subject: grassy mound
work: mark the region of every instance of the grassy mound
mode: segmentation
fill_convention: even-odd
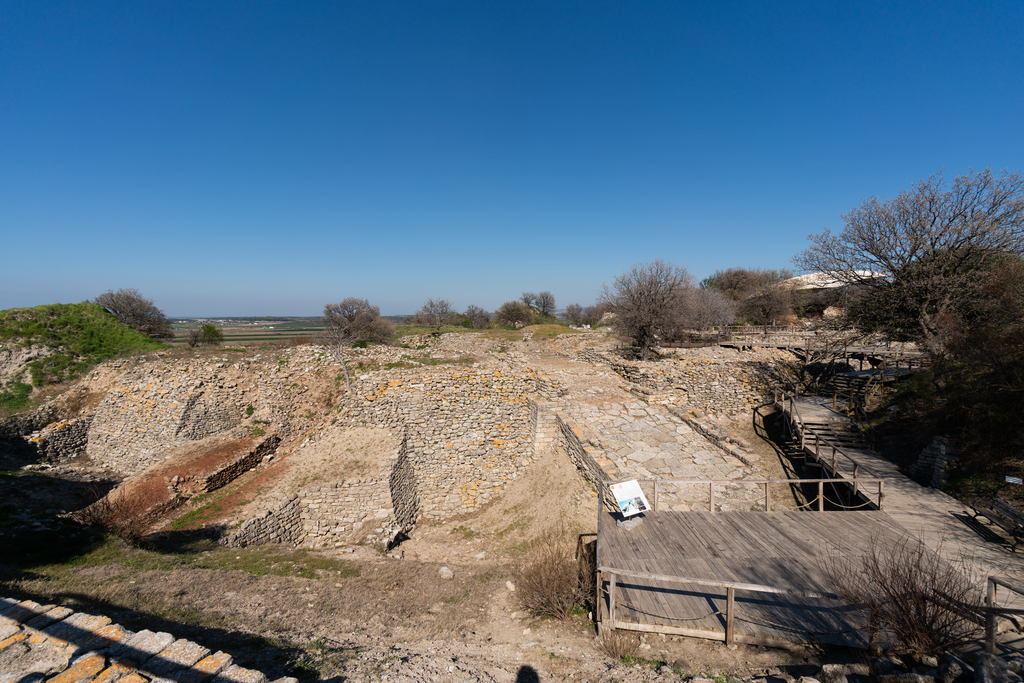
[[[102,361],[140,351],[147,351],[167,347],[117,320],[99,305],[91,303],[55,304],[0,311],[0,341],[24,345],[39,344],[59,349],[58,353],[29,363],[28,368],[32,385],[38,386],[71,380],[81,375]],[[8,387],[8,393],[17,387]]]

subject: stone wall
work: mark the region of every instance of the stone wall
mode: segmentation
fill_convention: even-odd
[[[221,539],[221,543],[233,547],[244,547],[269,543],[284,543],[297,545],[304,539],[304,530],[301,518],[301,503],[296,493],[280,501],[274,509],[266,509],[255,517],[245,521],[239,529]]]
[[[124,360],[107,363],[89,375],[119,370],[123,373],[97,408],[89,432],[87,455],[95,464],[132,476],[162,460],[167,453],[175,448],[216,435],[224,435],[240,425],[277,434],[285,442],[303,430],[315,426],[332,403],[334,363],[321,348],[304,346],[257,354],[235,362],[226,357],[154,360],[139,364]],[[247,431],[238,431],[238,436],[245,436]]]
[[[281,442],[280,436],[271,434],[260,440],[255,447],[233,462],[204,478],[198,492],[207,492],[223,487],[246,472],[256,467],[268,456],[273,455]]]
[[[631,391],[650,403],[684,406],[712,414],[741,414],[772,399],[773,386],[793,381],[799,374],[800,365],[790,353],[773,349],[761,349],[755,352],[737,354],[735,358],[668,358],[656,361],[629,361],[588,349],[577,354],[577,359],[590,363],[607,365],[617,374],[632,385]]]
[[[403,438],[397,458],[389,479],[389,485],[393,510],[393,517],[398,526],[401,533],[406,534],[413,528],[419,516],[420,510],[419,494],[416,479],[415,470],[408,452],[408,438]]]
[[[953,440],[947,436],[936,436],[932,442],[923,450],[918,459],[908,470],[911,477],[933,488],[941,489],[944,485],[949,468],[956,462],[956,449]]]
[[[415,473],[422,513],[439,519],[476,510],[498,492],[532,461],[536,415],[532,415],[527,395],[537,392],[538,376],[531,368],[506,368],[497,369],[466,368],[454,370],[449,368],[410,373],[376,373],[362,376],[353,386],[354,395],[345,401],[340,417],[347,424],[400,430],[406,434],[408,455]]]
[[[92,421],[91,417],[55,422],[28,437],[29,442],[35,445],[40,459],[52,464],[60,463],[75,457],[85,452],[87,444],[88,430]]]
[[[214,434],[224,429],[222,415],[196,405],[207,407],[212,403],[224,401],[224,397],[208,395],[203,389],[203,382],[184,377],[161,378],[151,369],[142,368],[126,374],[122,382],[108,393],[96,411],[89,433],[87,453],[93,461],[129,475],[140,473],[151,465],[161,461],[166,450],[186,442],[196,440],[193,436]]]
[[[400,536],[412,530],[419,516],[419,493],[414,469],[408,451],[408,439],[403,439],[398,455],[384,462],[381,475],[347,479],[323,486],[308,487],[279,502],[274,510],[269,509],[244,523],[239,530],[224,538],[223,543],[235,547],[274,543],[287,543],[298,546],[317,547],[340,546],[365,540],[386,547],[393,545]]]
[[[565,414],[558,411],[556,418],[559,434],[559,444],[587,481],[597,488],[620,480],[620,473],[613,462],[607,458],[602,448],[594,445],[592,439],[596,441],[599,437],[575,422]]]

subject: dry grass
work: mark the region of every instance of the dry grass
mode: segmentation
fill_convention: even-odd
[[[530,552],[525,562],[516,568],[515,582],[519,599],[523,606],[536,616],[549,616],[561,620],[567,619],[586,602],[593,592],[594,583],[588,554],[582,553],[578,559],[576,554],[575,537],[559,528],[542,536]]]
[[[128,495],[115,489],[91,505],[73,514],[75,520],[88,526],[101,528],[114,534],[133,545],[140,545],[149,531],[151,516],[146,501],[136,496]]]
[[[928,548],[919,540],[904,536],[898,543],[885,544],[873,537],[868,552],[860,559],[850,559],[834,553],[825,557],[821,566],[834,584],[843,600],[854,606],[864,608],[869,615],[872,641],[888,644],[901,653],[936,655],[975,640],[981,627],[967,616],[972,609],[981,605],[982,593],[970,580],[971,573],[965,559],[953,565],[942,559],[938,552]]]
[[[599,647],[605,654],[614,659],[619,660],[637,655],[640,647],[640,640],[638,635],[627,631],[609,629],[604,631],[601,635],[599,641]]]

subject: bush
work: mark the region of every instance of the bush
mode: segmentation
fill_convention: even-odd
[[[564,621],[586,602],[592,593],[594,578],[588,553],[581,553],[578,560],[575,554],[575,547],[565,532],[551,532],[540,539],[531,552],[526,562],[516,568],[515,575],[516,590],[521,604],[535,616],[550,616]]]
[[[936,655],[970,642],[979,636],[980,627],[965,616],[965,612],[982,604],[981,592],[970,580],[971,573],[963,560],[953,565],[918,540],[906,535],[893,544],[872,537],[868,552],[856,561],[840,555],[838,550],[825,559],[822,566],[841,598],[852,606],[863,608],[870,616],[871,639],[889,643],[898,652],[920,655]]]
[[[91,505],[71,515],[77,521],[88,526],[98,527],[116,535],[132,545],[141,545],[149,529],[149,513],[144,502],[139,498],[114,489]]]

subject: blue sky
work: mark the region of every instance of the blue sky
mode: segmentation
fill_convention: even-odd
[[[840,215],[870,196],[889,197],[943,168],[948,178],[971,169],[1024,170],[1024,3],[915,2],[413,2],[0,2],[0,308],[87,300],[109,289],[138,288],[171,316],[319,315],[324,304],[357,295],[391,314],[413,312],[429,296],[492,309],[525,291],[552,290],[559,305],[592,303],[600,286],[636,262],[662,258],[686,266],[697,280],[727,266],[785,268],[813,232],[842,226]]]

